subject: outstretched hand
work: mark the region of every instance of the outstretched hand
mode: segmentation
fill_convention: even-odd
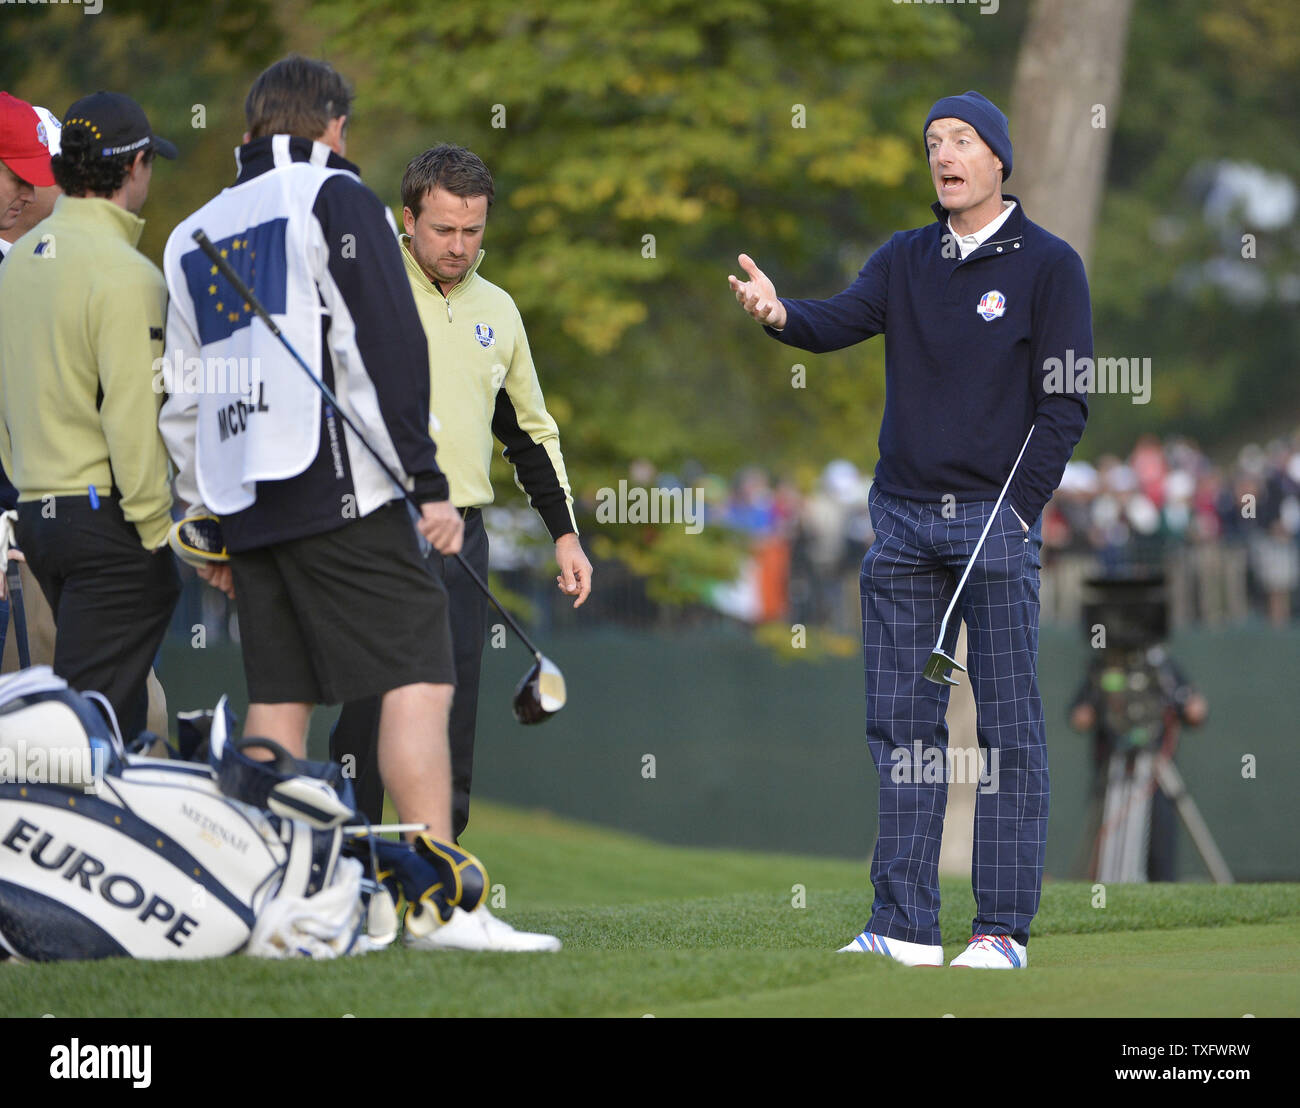
[[[733,275],[729,275],[729,284],[741,306],[755,320],[779,330],[785,327],[787,315],[785,307],[778,298],[773,284],[748,255],[743,253],[738,256],[738,261],[749,279],[743,282]]]

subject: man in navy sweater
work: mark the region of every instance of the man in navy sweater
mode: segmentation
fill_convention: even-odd
[[[972,879],[978,909],[966,950],[950,964],[979,968],[1024,968],[1031,921],[1039,908],[1049,796],[1043,710],[1036,682],[1042,513],[1086,424],[1086,380],[1061,380],[1061,367],[1092,358],[1090,300],[1082,261],[1070,246],[1027,219],[1017,199],[1001,192],[1013,166],[1007,117],[982,95],[971,92],[937,101],[924,123],[923,136],[937,198],[929,226],[897,233],[869,258],[851,287],[825,301],[778,298],[774,286],[746,254],[739,257],[749,280],[729,279],[737,300],[777,340],[814,353],[841,349],[883,332],[886,345],[886,398],[870,509],[876,537],[861,570],[867,737],[880,780],[879,831],[871,872],[875,896],[869,923],[843,951],[881,953],[909,965],[943,965],[937,871],[947,791],[946,774],[927,773],[914,754],[934,747],[946,754],[948,689],[922,677],[944,612],[1031,427],[1034,431],[959,600],[968,631],[968,668],[977,707],[977,737],[986,766],[977,795]]]

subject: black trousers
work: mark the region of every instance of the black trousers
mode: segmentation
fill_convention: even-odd
[[[146,728],[148,699],[146,680],[182,589],[172,554],[167,546],[151,553],[142,547],[136,527],[124,518],[118,498],[105,496],[96,510],[90,507],[89,497],[62,497],[18,504],[17,539],[52,611],[56,628],[53,670],[76,690],[101,692],[113,707],[125,742]]]
[[[456,687],[450,715],[449,733],[452,779],[452,831],[457,841],[468,824],[482,651],[484,646],[487,601],[454,557],[444,557],[432,550],[425,560],[430,572],[443,580],[446,590],[456,677]],[[345,704],[330,737],[330,758],[341,763],[351,754],[356,775],[353,783],[359,807],[373,823],[381,821],[384,790],[378,769],[377,746],[381,698],[373,697]],[[488,573],[488,540],[479,509],[466,510],[462,556],[484,581]]]

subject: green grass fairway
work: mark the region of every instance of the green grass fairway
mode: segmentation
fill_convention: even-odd
[[[981,973],[900,967],[880,957],[834,955],[864,923],[870,898],[865,865],[823,859],[672,847],[548,816],[476,802],[474,826],[465,843],[483,858],[508,901],[497,913],[519,926],[553,931],[566,943],[560,955],[418,954],[400,948],[332,963],[268,962],[239,957],[200,963],[98,963],[0,967],[0,1014],[12,1016],[511,1016],[1175,1016],[1300,1016],[1300,885],[1110,886],[1105,907],[1093,907],[1092,887],[1079,883],[1048,883],[1031,944],[1029,973]],[[942,926],[949,958],[962,950],[974,909],[968,881],[944,880]]]

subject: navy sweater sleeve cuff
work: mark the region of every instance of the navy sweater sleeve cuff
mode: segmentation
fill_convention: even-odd
[[[765,324],[762,329],[770,336],[780,342],[798,349],[813,350],[817,342],[817,336],[812,333],[797,302],[779,297],[781,303],[785,306],[787,315],[784,327],[779,331]]]
[[[442,501],[449,499],[449,487],[447,479],[441,472],[416,474],[413,478],[413,496],[418,503]]]

